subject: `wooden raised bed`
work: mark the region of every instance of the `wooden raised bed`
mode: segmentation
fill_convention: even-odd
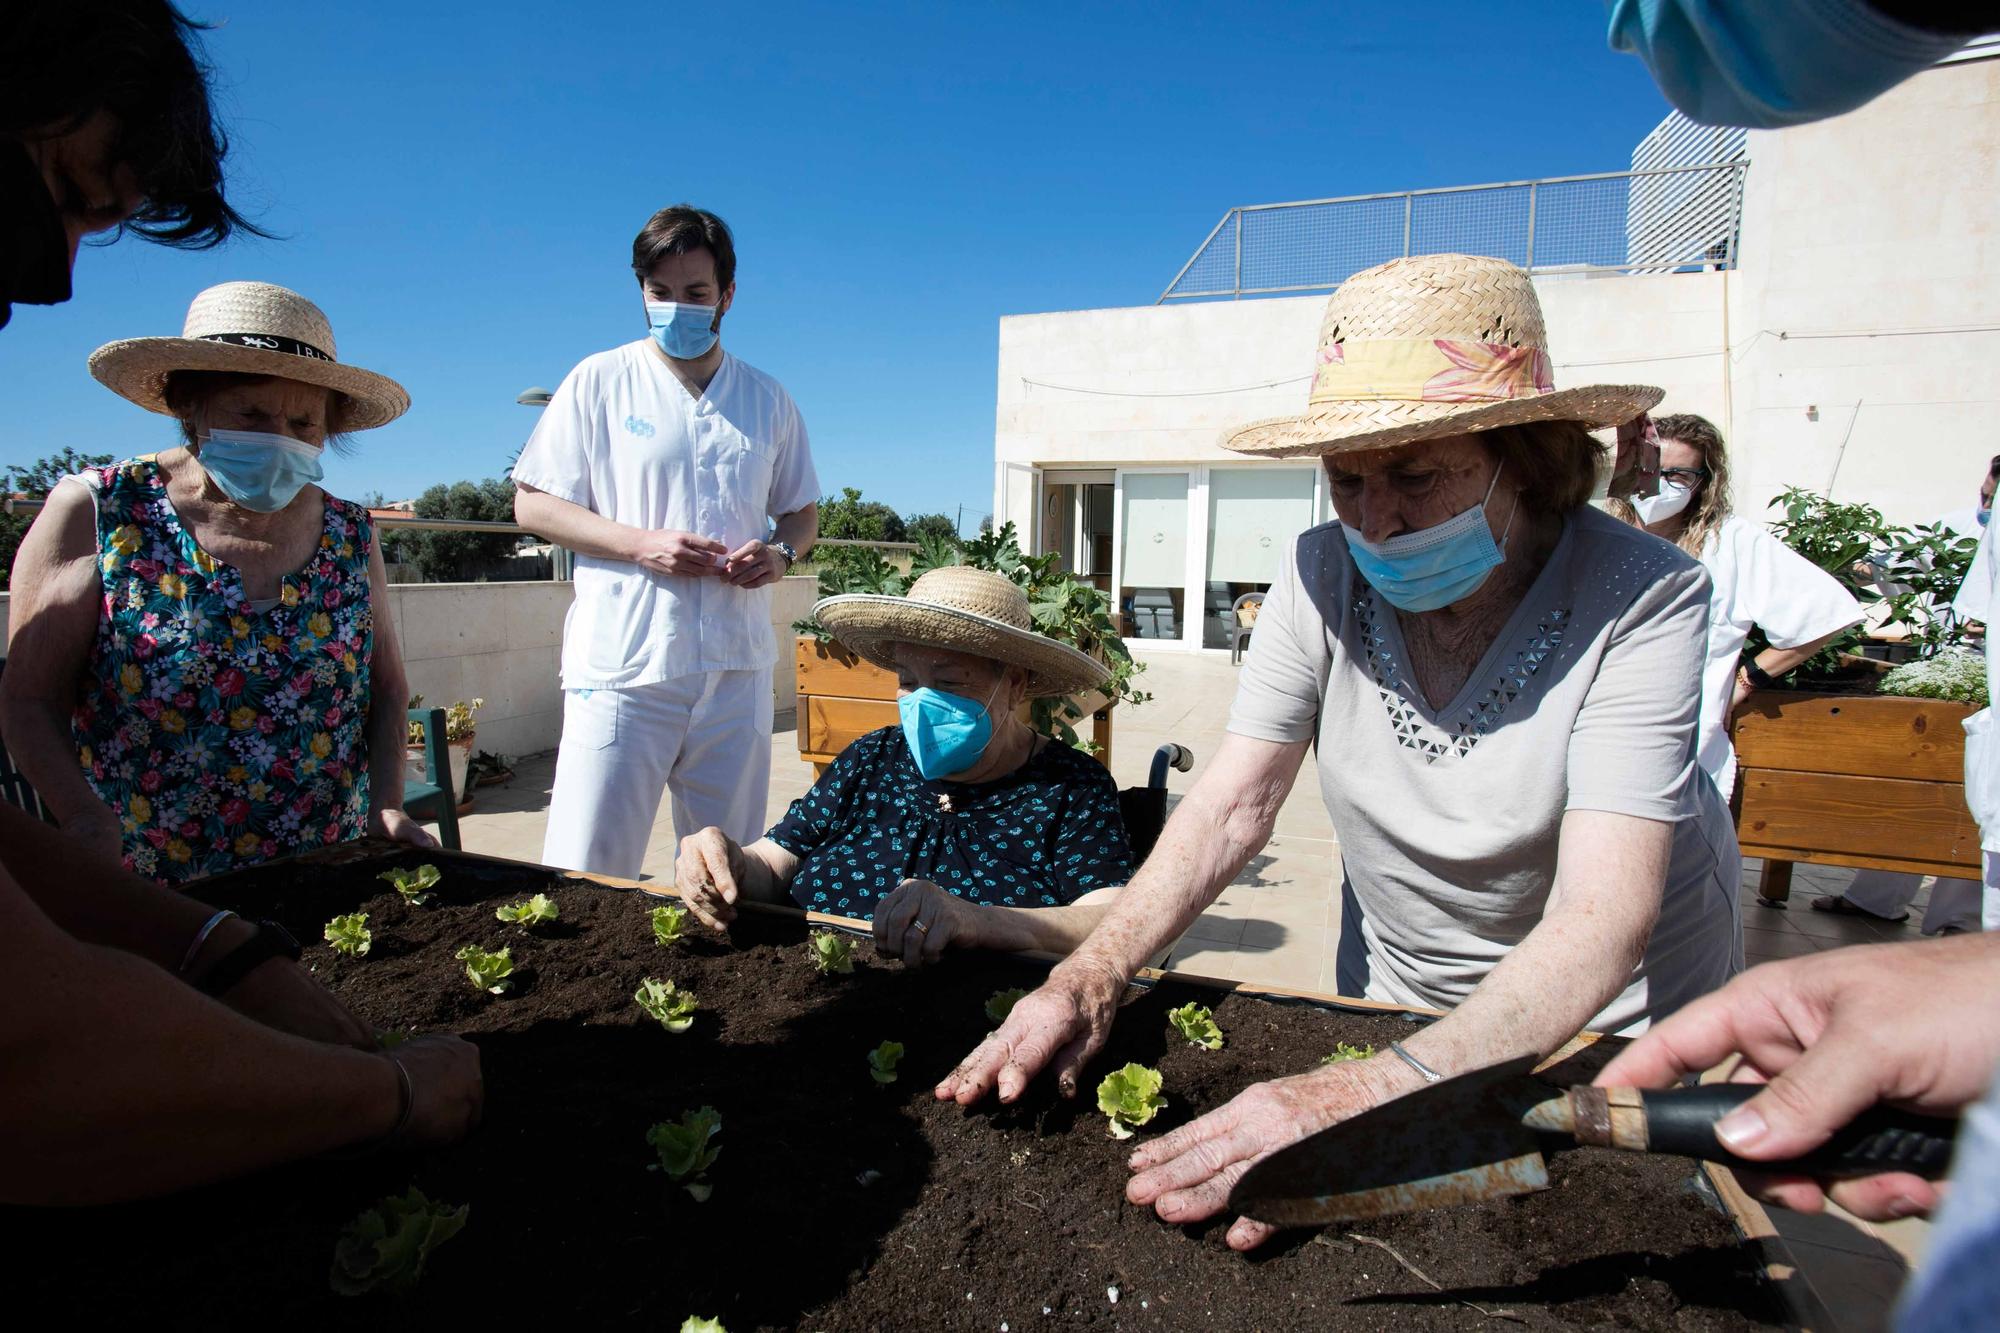
[[[720,1316],[729,1329],[1020,1329],[1062,1325],[1140,1329],[1491,1329],[1484,1307],[1538,1328],[1744,1329],[1786,1323],[1790,1260],[1761,1211],[1712,1171],[1725,1213],[1687,1191],[1687,1161],[1579,1150],[1553,1159],[1556,1188],[1532,1196],[1365,1224],[1371,1245],[1295,1232],[1248,1259],[1221,1245],[1228,1218],[1177,1228],[1121,1201],[1128,1145],[1109,1140],[1088,1096],[1065,1102],[1044,1079],[1013,1107],[937,1105],[929,1088],[989,1027],[981,1007],[994,988],[1036,984],[1042,964],[981,954],[915,973],[856,949],[852,976],[815,976],[801,947],[807,924],[856,925],[780,907],[748,912],[728,941],[697,930],[671,949],[654,944],[645,919],[657,888],[462,853],[421,853],[380,843],[351,844],[206,882],[205,897],[278,918],[308,943],[306,961],[373,1024],[465,1032],[482,1050],[488,1094],[482,1126],[465,1144],[435,1152],[308,1162],[158,1202],[91,1209],[10,1211],[10,1298],[17,1309],[60,1309],[85,1327],[115,1319],[166,1329],[232,1327],[247,1313],[286,1329],[437,1330],[476,1308],[504,1310],[508,1326],[676,1328],[688,1314]],[[1380,1043],[1408,1032],[1412,1013],[1379,1004],[1146,973],[1089,1076],[1135,1059],[1161,1070],[1169,1103],[1147,1138],[1222,1104],[1248,1082],[1309,1067],[1339,1039]],[[336,1236],[362,1207],[414,1184],[437,1202],[470,1206],[465,1230],[435,1252],[418,1287],[400,1298],[333,1296],[326,1280]],[[647,1166],[646,1125],[704,1104],[723,1116],[711,1198],[699,1203]],[[638,977],[674,978],[703,1000],[693,1030],[669,1036],[629,1002]],[[475,993],[449,953],[458,942],[511,943],[519,985],[505,998]],[[1212,1005],[1229,1041],[1210,1053],[1171,1036],[1163,1008],[1193,998]],[[316,939],[324,917],[358,908],[371,912],[372,955],[339,959]],[[444,870],[433,906],[411,908],[373,878],[379,869],[425,862]],[[547,891],[563,909],[559,925],[530,934],[493,921],[493,905]],[[864,1053],[885,1038],[908,1046],[899,1081],[880,1088],[869,1079]],[[1561,1074],[1574,1080],[1609,1042],[1583,1041]]]
[[[1965,704],[1892,696],[1759,690],[1738,707],[1731,722],[1738,766],[1733,802],[1742,854],[1766,858],[1759,891],[1763,900],[1777,905],[1788,899],[1793,862],[1801,862],[1976,879],[1980,876],[1980,834],[1963,798],[1964,719],[1977,710]]]
[[[851,742],[881,727],[898,724],[896,675],[859,657],[837,643],[821,641],[807,634],[796,639],[797,741],[801,759],[813,765],[817,777]],[[1108,767],[1111,760],[1112,730],[1111,708],[1107,706],[1093,712],[1091,738],[1098,749],[1097,757]]]

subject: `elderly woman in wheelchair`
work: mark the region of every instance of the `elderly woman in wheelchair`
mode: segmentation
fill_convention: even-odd
[[[1067,951],[1091,932],[1135,867],[1117,788],[1101,763],[1032,730],[1021,717],[1026,699],[1075,694],[1102,683],[1109,673],[1092,657],[1034,632],[1025,593],[1001,575],[954,566],[927,572],[904,596],[846,595],[820,601],[814,615],[845,647],[898,674],[900,725],[882,728],[852,743],[774,828],[745,848],[712,826],[681,840],[676,868],[677,888],[700,921],[724,929],[742,900],[783,903],[872,921],[877,949],[912,964],[933,963],[950,947]]]

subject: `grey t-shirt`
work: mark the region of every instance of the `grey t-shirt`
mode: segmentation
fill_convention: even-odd
[[[1283,744],[1318,737],[1318,768],[1344,861],[1340,991],[1397,1003],[1452,1008],[1540,921],[1555,876],[1561,819],[1568,809],[1610,811],[1674,824],[1671,859],[1659,921],[1630,986],[1590,1023],[1597,1030],[1634,1032],[1741,971],[1740,858],[1728,809],[1696,764],[1695,743],[1711,581],[1699,564],[1674,546],[1587,507],[1571,513],[1545,567],[1456,700],[1433,711],[1412,678],[1396,612],[1356,572],[1337,522],[1297,537],[1259,617],[1228,725],[1231,732]]]

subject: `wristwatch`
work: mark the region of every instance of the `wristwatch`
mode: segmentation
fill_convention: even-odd
[[[1761,689],[1772,689],[1776,684],[1775,678],[1761,668],[1753,658],[1746,663],[1745,669],[1747,677],[1754,688]]]
[[[279,923],[269,920],[257,920],[253,934],[207,969],[195,984],[205,994],[219,998],[243,980],[251,971],[274,958],[282,956],[296,963],[302,955],[302,949],[296,939]]]
[[[783,557],[787,571],[798,561],[798,552],[790,543],[783,541],[774,541],[768,544],[770,548],[776,551]]]

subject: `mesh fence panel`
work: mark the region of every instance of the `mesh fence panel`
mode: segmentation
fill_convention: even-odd
[[[1355,272],[1406,254],[1465,253],[1498,257],[1543,274],[1591,271],[1658,272],[1734,265],[1744,163],[1672,170],[1233,210],[1161,300],[1335,287]]]

